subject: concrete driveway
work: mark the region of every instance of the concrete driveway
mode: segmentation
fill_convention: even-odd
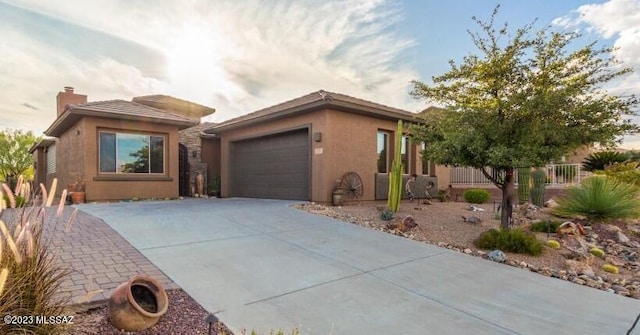
[[[640,311],[640,301],[577,285],[418,242],[340,222],[323,216],[309,214],[289,207],[292,202],[284,201],[248,199],[191,199],[193,200],[81,205],[81,209],[104,220],[209,311],[214,313],[237,334],[243,328],[258,330],[261,335],[271,329],[300,329],[303,334],[625,334]]]

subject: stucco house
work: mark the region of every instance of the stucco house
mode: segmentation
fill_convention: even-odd
[[[64,91],[57,94],[57,117],[45,132],[46,137],[30,148],[35,160],[36,182],[50,185],[53,178],[58,178],[60,189],[73,182],[79,176],[84,180],[87,200],[92,201],[139,198],[175,198],[179,196],[179,131],[199,124],[199,118],[216,110],[178,99],[159,96],[134,101],[116,100],[87,102],[87,96],[74,93],[73,87],[65,87]],[[166,102],[163,107],[159,100]]]
[[[79,173],[86,180],[86,201],[102,201],[137,198],[175,198],[182,195],[193,195],[195,175],[201,173],[206,181],[219,180],[222,197],[248,197],[331,202],[336,181],[350,171],[361,178],[362,200],[387,199],[388,174],[393,156],[397,120],[407,123],[422,121],[417,115],[403,110],[341,94],[321,90],[217,124],[199,123],[201,117],[213,113],[214,109],[164,95],[137,97],[130,101],[118,100],[87,102],[87,96],[74,93],[73,88],[68,87],[57,95],[58,117],[45,132],[46,137],[31,148],[36,162],[36,182],[49,184],[55,176],[63,187],[72,182]],[[424,165],[420,156],[421,146],[410,142],[408,136],[402,136],[401,153],[405,180],[413,173],[418,174],[417,192],[422,195],[427,184],[437,188],[436,167]]]
[[[348,172],[355,172],[361,177],[363,188],[362,200],[386,199],[389,172],[393,155],[395,135],[398,120],[409,122],[420,122],[414,113],[341,94],[320,90],[295,99],[217,124],[203,131],[204,135],[214,138],[219,148],[221,185],[222,197],[249,197],[304,200],[320,202],[331,202],[336,180]],[[414,173],[421,175],[429,169],[423,169],[419,146],[410,142],[408,136],[402,136],[402,153],[405,178]],[[419,177],[419,187],[423,188],[430,181],[437,185],[436,175]]]

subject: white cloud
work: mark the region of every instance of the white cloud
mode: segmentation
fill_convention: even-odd
[[[601,4],[591,4],[580,6],[572,14],[554,20],[552,24],[571,29],[583,29],[587,32],[598,34],[604,38],[613,40],[613,45],[616,49],[614,53],[615,57],[625,65],[634,69],[633,73],[617,80],[610,90],[613,94],[627,95],[632,94],[640,95],[640,51],[640,0],[611,0]],[[640,149],[640,136],[627,136],[623,147]]]
[[[146,77],[132,65],[104,57],[95,57],[90,60],[78,59],[74,54],[42,43],[13,48],[22,56],[11,57],[19,64],[31,63],[33,72],[40,72],[43,77],[37,83],[37,94],[30,91],[28,81],[13,86],[20,98],[11,103],[53,104],[55,93],[65,85],[74,85],[78,92],[88,94],[90,100],[106,97],[127,99],[137,95],[157,93],[168,94],[214,107],[218,111],[213,119],[220,120],[246,113],[320,89],[339,92],[410,110],[416,110],[422,105],[407,94],[411,80],[419,77],[416,70],[403,66],[397,59],[415,43],[394,31],[394,25],[401,17],[399,5],[392,0],[339,0],[319,2],[311,0],[263,1],[254,0],[238,1],[177,0],[160,2],[99,0],[91,1],[58,1],[18,0],[18,6],[140,44],[161,51],[169,61],[162,80]],[[52,56],[45,59],[39,56],[44,53]]]

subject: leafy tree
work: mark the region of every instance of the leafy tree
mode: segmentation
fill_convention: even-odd
[[[28,149],[39,140],[31,131],[25,132],[21,130],[16,130],[6,129],[0,132],[0,178],[10,182],[15,181],[19,175],[25,173],[32,167],[33,162],[33,158]]]
[[[584,144],[598,143],[604,146],[614,145],[622,134],[634,133],[640,130],[625,117],[633,114],[638,102],[635,96],[613,96],[601,88],[603,84],[630,72],[630,68],[622,67],[612,55],[613,48],[596,48],[595,42],[575,49],[572,44],[580,36],[575,33],[551,32],[548,27],[534,33],[532,23],[510,33],[506,23],[497,30],[493,24],[499,7],[496,7],[488,23],[473,17],[481,32],[468,32],[480,54],[465,56],[460,64],[450,61],[450,71],[433,78],[432,86],[415,80],[413,93],[414,97],[443,104],[449,112],[425,116],[426,122],[411,128],[414,140],[427,143],[424,154],[441,164],[469,166],[480,169],[502,192],[501,226],[506,229],[510,225],[514,192],[514,169],[519,167],[540,166],[554,160]]]

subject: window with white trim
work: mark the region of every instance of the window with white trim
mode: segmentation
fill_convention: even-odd
[[[119,132],[99,131],[99,172],[106,174],[110,173],[125,174],[164,174],[165,168],[165,136]]]

